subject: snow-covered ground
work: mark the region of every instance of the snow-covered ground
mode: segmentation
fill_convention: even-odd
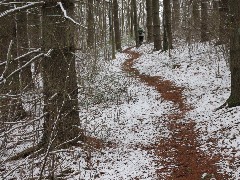
[[[147,179],[152,180],[157,179],[156,170],[163,168],[151,148],[145,148],[150,146],[162,138],[168,138],[172,133],[163,125],[165,120],[164,115],[174,112],[174,107],[172,103],[163,100],[156,90],[143,84],[126,73],[122,71],[121,66],[127,57],[126,54],[118,53],[115,60],[108,62],[102,62],[100,69],[94,80],[89,86],[93,96],[88,96],[80,93],[80,115],[82,122],[82,126],[88,135],[103,140],[107,144],[99,148],[95,148],[90,145],[84,145],[84,148],[78,147],[72,147],[66,150],[59,150],[51,154],[47,160],[48,164],[42,174],[47,176],[53,174],[62,178],[72,180],[82,179],[86,180],[90,179],[113,180]],[[220,47],[215,47],[208,44],[201,44],[197,43],[191,46],[179,46],[171,51],[171,58],[168,53],[152,52],[153,46],[145,44],[139,48],[134,50],[141,53],[141,56],[134,66],[142,73],[153,75],[157,75],[174,82],[177,86],[181,86],[185,87],[184,95],[186,96],[186,101],[194,108],[186,115],[197,122],[196,130],[202,131],[201,136],[198,140],[202,143],[201,149],[209,152],[222,153],[226,158],[219,162],[222,171],[227,172],[233,175],[234,179],[239,179],[240,167],[240,119],[240,107],[226,109],[222,109],[215,111],[215,109],[224,103],[228,97],[230,92],[230,73],[227,67],[226,62]],[[28,158],[10,162],[3,162],[11,153],[18,152],[30,145],[30,142],[25,143],[22,140],[17,146],[8,147],[9,151],[1,155],[0,179],[9,179],[13,178],[20,179],[38,178],[42,167],[43,156],[31,159]],[[24,129],[16,128],[12,133],[13,135],[24,131]],[[217,138],[217,144],[213,144],[209,143],[211,138]],[[31,124],[26,128],[29,130],[34,129]],[[235,157],[235,161],[230,161],[231,157]]]
[[[140,73],[144,73],[153,76],[160,76],[173,82],[179,86],[185,87],[184,94],[188,103],[194,108],[188,113],[188,117],[196,121],[197,125],[196,130],[199,130],[201,137],[198,139],[202,144],[201,148],[207,152],[209,151],[222,154],[225,158],[219,164],[223,172],[227,172],[232,175],[236,179],[240,179],[240,107],[215,110],[225,103],[230,94],[230,72],[228,66],[227,59],[224,55],[223,47],[217,47],[210,44],[197,43],[190,46],[180,46],[170,52],[171,56],[169,58],[169,52],[162,53],[158,52],[152,52],[152,48],[151,45],[142,46],[138,49],[134,49],[143,55],[136,61],[135,68],[139,69]],[[212,138],[217,138],[217,144],[215,145],[208,142]]]

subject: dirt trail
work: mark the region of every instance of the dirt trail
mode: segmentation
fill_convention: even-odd
[[[173,102],[177,109],[176,113],[166,115],[167,121],[166,125],[171,132],[173,132],[171,137],[167,139],[159,140],[160,141],[152,146],[154,147],[149,147],[149,149],[154,149],[156,155],[160,157],[159,164],[163,165],[165,168],[156,171],[159,179],[180,180],[200,180],[203,174],[203,173],[207,173],[209,177],[204,178],[205,180],[213,178],[213,177],[218,180],[224,180],[229,179],[222,174],[217,173],[217,168],[215,164],[219,159],[219,157],[213,156],[208,156],[202,152],[198,150],[199,145],[197,141],[198,133],[195,129],[195,122],[189,119],[183,123],[181,120],[185,117],[186,113],[192,108],[184,102],[183,89],[184,88],[175,86],[173,83],[167,80],[163,80],[161,77],[155,76],[151,76],[140,73],[137,69],[133,68],[134,61],[141,56],[137,53],[132,51],[130,47],[123,52],[129,54],[131,58],[127,59],[123,65],[124,71],[130,73],[144,83],[155,88],[161,95],[161,97],[165,100]],[[163,172],[168,172],[172,170],[171,177],[162,176]],[[172,159],[169,163],[169,156]]]

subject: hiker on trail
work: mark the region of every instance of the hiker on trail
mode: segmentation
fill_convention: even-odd
[[[138,30],[139,42],[140,45],[142,45],[144,37],[145,30],[144,32],[143,28],[140,27]]]

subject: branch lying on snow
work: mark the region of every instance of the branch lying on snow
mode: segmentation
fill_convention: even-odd
[[[51,49],[45,54],[46,53],[41,53],[38,55],[34,57],[29,61],[19,68],[14,71],[9,75],[5,78],[3,75],[0,77],[0,84],[4,83],[5,81],[6,83],[6,79],[10,78],[12,76],[16,73],[17,73],[23,69],[24,68],[31,64],[31,63],[37,59],[38,59],[43,56],[45,56],[49,57],[51,53],[53,50]]]
[[[45,4],[45,2],[43,1],[39,1],[41,2],[33,2],[29,4],[23,6],[8,10],[5,11],[0,14],[0,18],[16,12],[27,9],[31,8]]]
[[[63,6],[62,2],[58,2],[58,4],[63,12],[64,13],[64,17],[68,19],[74,23],[75,24],[83,27],[86,28],[86,27],[75,21],[75,20],[68,16],[66,11]]]

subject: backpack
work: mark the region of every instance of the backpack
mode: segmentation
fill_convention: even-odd
[[[143,29],[139,29],[138,32],[141,36],[143,32]]]

